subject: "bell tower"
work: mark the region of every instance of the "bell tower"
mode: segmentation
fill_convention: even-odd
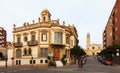
[[[41,12],[42,22],[50,22],[51,20],[51,16],[50,12],[46,9],[45,9]]]
[[[90,35],[91,34],[87,33],[86,42],[86,47],[89,47],[90,45]]]

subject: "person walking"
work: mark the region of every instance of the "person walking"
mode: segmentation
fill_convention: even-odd
[[[83,68],[81,67],[83,67],[82,62],[81,56],[78,56],[78,63],[79,67]]]

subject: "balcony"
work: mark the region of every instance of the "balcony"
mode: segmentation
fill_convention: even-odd
[[[65,44],[59,43],[51,43],[51,45],[50,43],[51,47],[60,47],[64,48],[65,46]]]
[[[15,44],[14,42],[14,47],[22,47],[23,45],[24,44],[20,42],[16,42]]]
[[[28,41],[27,44],[29,46],[34,46],[38,45],[38,41]]]

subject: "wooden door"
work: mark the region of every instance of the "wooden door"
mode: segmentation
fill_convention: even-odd
[[[55,59],[54,57],[55,60],[60,60],[60,49],[54,49],[54,55]]]

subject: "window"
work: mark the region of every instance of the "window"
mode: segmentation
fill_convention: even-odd
[[[27,49],[25,47],[24,51],[24,55],[27,55]]]
[[[73,40],[71,40],[71,46],[73,46]]]
[[[16,60],[16,65],[18,65],[18,60]]]
[[[21,65],[21,60],[16,60],[16,65]]]
[[[97,48],[100,49],[100,47]]]
[[[118,31],[118,27],[116,27],[115,30]]]
[[[35,35],[32,35],[31,37],[31,41],[33,41],[34,43],[35,39]]]
[[[115,18],[115,22],[119,21],[117,20],[119,19]]]
[[[33,64],[37,63],[36,62],[36,60],[33,60]]]
[[[117,13],[118,9],[117,11],[117,7],[115,10],[115,13]]]
[[[92,49],[95,49],[95,47],[92,47]]]
[[[43,33],[45,34],[42,34],[41,40],[43,41],[47,41],[47,34]]]
[[[67,35],[66,39],[66,43],[69,44],[69,37]]]
[[[24,42],[27,42],[28,38],[27,40],[27,36],[24,37]]]
[[[40,60],[40,63],[43,63],[43,60]]]
[[[70,52],[70,50],[65,50],[65,54],[67,58],[69,58]]]
[[[22,53],[20,49],[16,50],[16,58],[21,58]]]
[[[28,54],[31,55],[31,51],[32,52],[30,47],[28,50]]]
[[[47,58],[48,54],[48,48],[41,48],[40,57],[43,58]]]
[[[55,35],[54,42],[54,43],[61,44],[62,44],[62,33],[60,32],[55,32],[55,33],[54,37]]]
[[[110,34],[111,38],[113,34],[112,33],[111,31]]]
[[[45,63],[48,63],[48,60],[45,60]]]
[[[21,37],[17,37],[17,42],[20,43],[21,41]]]
[[[28,61],[31,63],[29,64],[32,64],[32,60]]]

